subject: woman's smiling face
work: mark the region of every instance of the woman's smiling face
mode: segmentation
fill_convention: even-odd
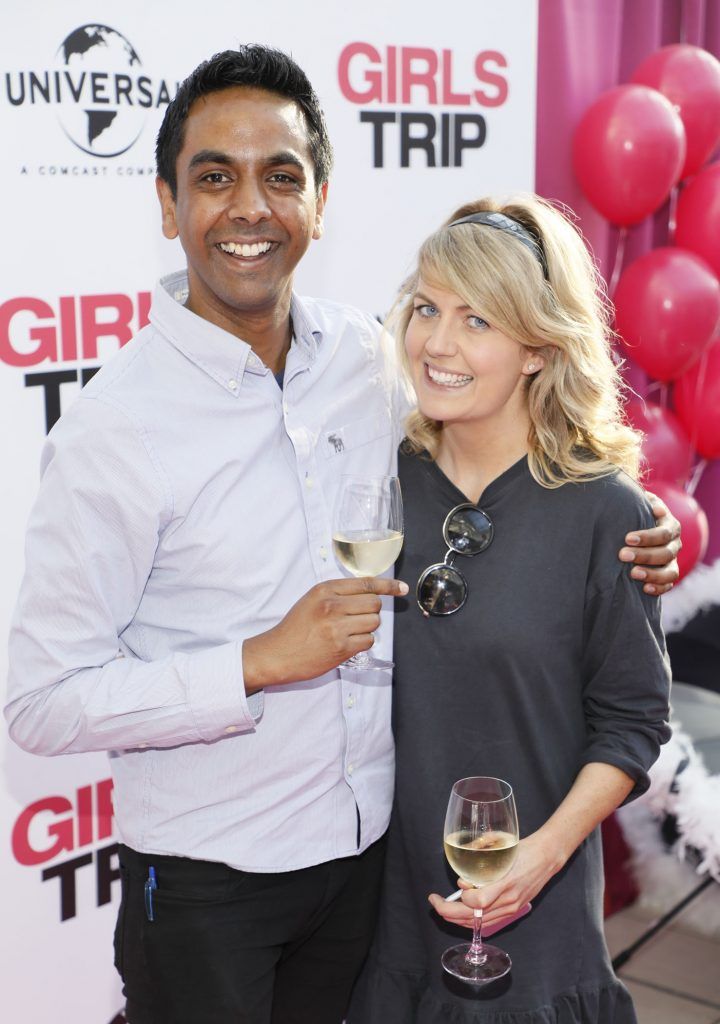
[[[524,413],[527,407],[524,381],[542,366],[542,357],[490,325],[458,295],[421,277],[413,299],[413,311],[405,336],[405,347],[421,412],[428,418],[448,425],[459,422],[488,422],[516,412]]]

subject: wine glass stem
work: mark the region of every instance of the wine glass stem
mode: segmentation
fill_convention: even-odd
[[[482,909],[475,909],[473,912],[473,938],[466,957],[467,961],[474,965],[481,965],[487,958],[483,948],[481,935],[482,929],[482,921],[483,913]]]

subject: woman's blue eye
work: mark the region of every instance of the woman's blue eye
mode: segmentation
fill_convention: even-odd
[[[488,327],[488,323],[480,317],[475,315],[468,316],[468,322],[471,327],[479,329],[484,329]]]
[[[414,311],[419,315],[426,318],[435,316],[438,313],[437,308],[429,304],[419,304],[414,306]]]

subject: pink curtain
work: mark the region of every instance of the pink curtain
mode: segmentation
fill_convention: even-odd
[[[619,233],[584,199],[572,170],[571,151],[574,128],[588,106],[605,90],[628,81],[638,63],[661,46],[682,41],[703,47],[720,59],[720,3],[716,0],[539,0],[536,190],[539,194],[565,203],[577,214],[583,231],[606,278],[612,273]],[[668,206],[629,231],[623,265],[627,266],[646,250],[668,243]],[[712,464],[696,493],[710,520],[710,544],[706,559],[709,563],[720,557],[720,466]],[[637,369],[630,376],[631,384],[641,391],[648,379]]]

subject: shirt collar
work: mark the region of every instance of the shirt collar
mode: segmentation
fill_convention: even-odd
[[[249,344],[189,310],[184,304],[188,295],[187,272],[181,271],[162,278],[155,289],[149,318],[154,327],[181,353],[231,394],[238,396],[245,373],[264,375],[271,372],[253,351]],[[294,335],[290,350],[296,348],[300,356],[309,362],[315,359],[322,337],[322,331],[301,299],[293,294],[291,302],[291,313]]]

